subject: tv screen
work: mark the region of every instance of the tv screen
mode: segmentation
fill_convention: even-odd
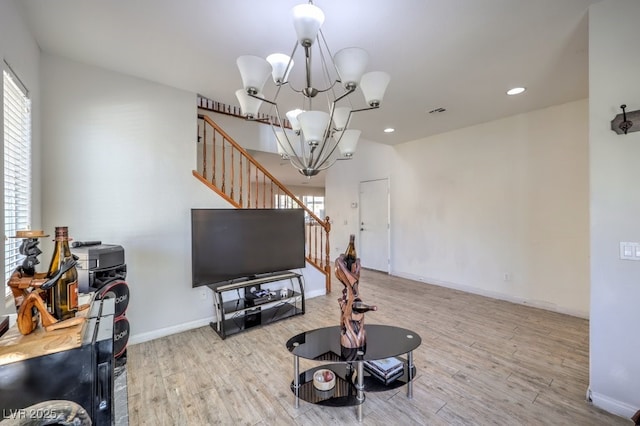
[[[304,211],[300,209],[191,209],[192,239],[192,286],[196,287],[264,273],[275,272],[305,267],[305,258]]]

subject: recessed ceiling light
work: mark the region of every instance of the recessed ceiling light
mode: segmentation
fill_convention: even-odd
[[[515,95],[520,94],[526,91],[526,88],[522,87],[516,87],[511,89],[506,92],[507,95]]]
[[[386,133],[391,133],[395,131],[395,129],[393,128],[385,128],[384,131]]]

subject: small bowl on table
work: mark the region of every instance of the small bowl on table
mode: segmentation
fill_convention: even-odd
[[[313,386],[318,390],[322,391],[326,391],[331,389],[335,387],[336,379],[336,374],[332,371],[328,369],[320,369],[315,371],[313,375]]]

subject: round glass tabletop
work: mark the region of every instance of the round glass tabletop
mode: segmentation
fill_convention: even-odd
[[[289,339],[286,344],[288,350],[293,354],[305,359],[338,362],[346,362],[360,360],[378,360],[405,354],[417,348],[421,343],[421,337],[413,331],[399,327],[375,324],[365,324],[366,338],[366,344],[364,348],[352,349],[342,347],[340,343],[340,326],[334,326],[316,329],[301,333]]]

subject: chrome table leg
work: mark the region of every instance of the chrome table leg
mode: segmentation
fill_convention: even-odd
[[[362,422],[363,414],[363,405],[365,396],[364,395],[364,382],[363,361],[357,361],[357,371],[356,398],[358,402],[357,409],[357,418],[359,422]]]
[[[300,385],[299,362],[299,356],[295,355],[294,356],[294,386],[293,384],[294,390],[294,406],[296,409],[299,408],[299,399]]]
[[[414,398],[413,397],[413,378],[414,380],[413,373],[414,368],[413,359],[413,355],[412,351],[409,351],[407,355],[408,359],[408,376],[407,397],[410,399]]]

